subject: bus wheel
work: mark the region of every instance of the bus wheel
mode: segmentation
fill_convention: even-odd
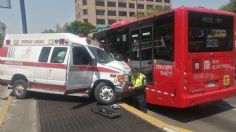
[[[16,98],[19,99],[24,99],[26,97],[27,93],[27,86],[28,86],[26,81],[22,79],[17,79],[19,80],[14,81],[13,86],[13,92]]]
[[[99,83],[96,87],[94,93],[95,98],[99,104],[108,105],[114,103],[116,100],[116,94],[113,88],[105,83],[101,82],[103,83]]]

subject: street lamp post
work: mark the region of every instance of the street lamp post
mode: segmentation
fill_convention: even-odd
[[[26,19],[25,6],[24,0],[20,0],[21,16],[22,18],[22,23],[23,33],[26,34],[27,34],[27,24]]]
[[[137,4],[137,0],[135,0],[136,4],[136,19],[138,19],[138,9]]]

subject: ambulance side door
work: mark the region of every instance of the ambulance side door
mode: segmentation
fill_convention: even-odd
[[[91,55],[89,53],[83,45],[77,45],[79,46],[72,47],[71,52],[67,74],[66,91],[64,92],[68,93],[83,92],[89,89],[91,83],[93,78],[94,68],[94,67],[91,63],[92,59]]]
[[[48,84],[48,74],[49,68],[44,66],[47,65],[49,60],[50,60],[50,53],[52,49],[52,47],[46,46],[44,47],[40,47],[42,48],[40,53],[38,61],[40,63],[38,64],[45,67],[36,67],[36,66],[32,69],[34,74],[35,80],[35,85],[31,85],[31,88],[37,88],[41,89],[45,88],[46,84]]]
[[[65,88],[66,77],[66,73],[67,69],[66,69],[68,61],[69,51],[69,46],[54,46],[52,50],[51,57],[48,64],[49,64],[48,67],[48,81],[47,86],[49,90],[64,92]]]

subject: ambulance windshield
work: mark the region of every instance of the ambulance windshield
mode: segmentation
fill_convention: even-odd
[[[92,53],[99,63],[106,64],[111,62],[114,61],[114,60],[111,55],[110,56],[108,52],[107,54],[107,52],[103,50],[92,46],[88,46],[88,47]]]

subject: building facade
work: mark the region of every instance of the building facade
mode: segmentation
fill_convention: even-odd
[[[171,0],[75,0],[76,20],[85,22],[89,22],[93,25],[95,26],[106,25],[110,25],[118,21],[129,19],[133,19],[134,20],[142,16],[143,16],[147,15],[148,11],[154,7],[155,8],[160,8],[166,6],[170,6],[171,8]]]

